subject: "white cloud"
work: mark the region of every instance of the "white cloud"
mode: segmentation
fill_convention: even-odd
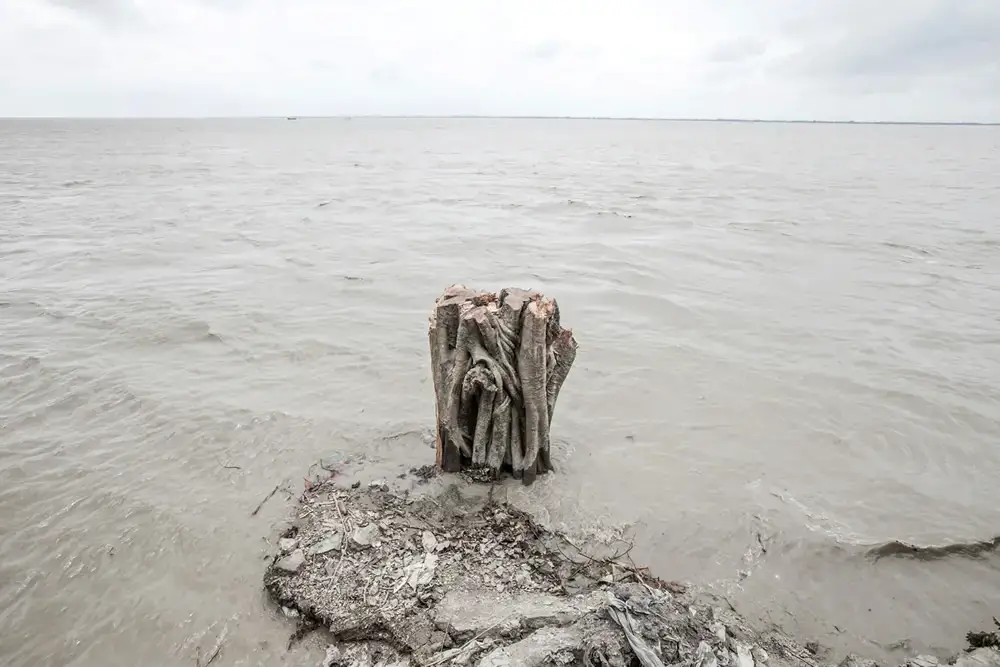
[[[6,0],[0,8],[0,115],[290,115],[433,114],[563,115],[1000,121],[1000,4],[994,0],[884,0],[883,4],[850,0],[540,0],[152,0]]]

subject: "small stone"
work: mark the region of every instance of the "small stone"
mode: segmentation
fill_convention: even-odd
[[[335,645],[329,645],[326,650],[326,654],[322,663],[322,667],[332,667],[341,664],[343,659],[341,650]]]
[[[296,549],[294,552],[278,560],[275,567],[287,572],[294,573],[305,563],[305,555],[302,549]]]
[[[955,661],[954,667],[1000,667],[1000,653],[995,648],[989,647],[981,647],[959,655]]]
[[[369,483],[369,489],[376,489],[384,491],[388,491],[389,487],[388,482],[384,479],[373,480],[373,481]]]
[[[352,541],[356,547],[361,549],[368,548],[377,542],[380,534],[377,524],[371,523],[365,526],[355,529],[351,537]]]
[[[573,651],[568,650],[557,652],[553,658],[553,662],[557,665],[569,665],[573,663],[575,659]]]
[[[937,667],[940,662],[937,657],[930,655],[919,655],[908,662],[915,667]]]
[[[434,552],[438,543],[436,538],[432,532],[426,530],[422,532],[421,540],[423,549],[428,552]]]
[[[874,660],[862,658],[854,654],[850,654],[839,663],[839,667],[878,667],[878,663]]]
[[[562,662],[561,656],[567,657],[579,650],[585,639],[578,628],[544,627],[528,635],[519,641],[507,646],[500,646],[481,658],[478,663],[479,667],[508,667],[514,665],[522,667],[540,667],[544,665],[552,665],[555,661]]]
[[[284,615],[289,618],[298,618],[300,615],[298,611],[294,609],[287,607],[282,607],[281,609]]]
[[[421,557],[412,557],[399,574],[401,575],[396,588],[402,588],[404,584],[408,584],[413,591],[416,591],[422,587],[428,585],[433,579],[438,562],[438,556],[435,554],[428,553]]]
[[[713,622],[708,628],[718,637],[719,641],[725,643],[726,641],[726,629],[724,624],[720,622]]]
[[[710,645],[703,640],[699,645],[696,652],[696,667],[718,667],[718,660]]]
[[[688,586],[682,582],[674,581],[667,581],[666,584],[666,589],[671,593],[675,595],[680,595],[684,594],[687,590]]]
[[[343,535],[340,533],[336,533],[327,537],[309,548],[309,553],[315,555],[323,554],[332,551],[342,549]]]
[[[293,538],[281,538],[278,544],[279,548],[282,553],[288,553],[294,550],[299,542]]]
[[[769,656],[767,652],[762,648],[756,646],[752,648],[751,653],[755,663],[758,667],[767,664],[769,660]]]
[[[447,540],[439,541],[436,549],[439,553],[451,546],[451,542]]]
[[[750,649],[746,644],[740,642],[736,644],[736,659],[733,663],[738,667],[755,667],[754,661]]]

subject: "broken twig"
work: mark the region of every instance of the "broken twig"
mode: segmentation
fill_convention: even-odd
[[[220,655],[222,650],[223,645],[228,633],[228,627],[224,627],[222,632],[216,641],[215,645],[207,661],[203,663],[201,662],[200,657],[196,657],[196,667],[207,667],[213,663]]]
[[[280,485],[276,485],[272,490],[258,505],[251,514],[251,516],[256,516],[259,512],[265,503],[278,491]]]
[[[348,538],[348,525],[340,506],[340,502],[339,498],[335,496],[334,499],[334,505],[340,520],[341,524],[342,537],[340,558],[333,575],[334,582],[338,577],[343,564],[346,552],[346,546]]]

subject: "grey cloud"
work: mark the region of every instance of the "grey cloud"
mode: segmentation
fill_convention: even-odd
[[[894,79],[897,85],[913,85],[920,77],[955,74],[994,67],[1000,62],[1000,3],[993,0],[945,0],[923,1],[917,0],[905,13],[878,6],[852,2],[833,15],[825,26],[808,26],[801,37],[804,47],[785,62],[785,71],[802,76],[854,80],[860,86],[869,85],[865,79]]]
[[[124,20],[139,18],[140,12],[133,0],[46,0],[51,5],[69,9],[81,15],[104,22],[117,24]]]
[[[570,42],[551,39],[534,44],[522,54],[522,59],[529,62],[536,61],[549,62],[561,60],[574,61],[582,66],[586,62],[600,57],[602,50],[599,46],[591,44],[575,44]]]
[[[140,113],[158,98],[167,114],[263,114],[286,107],[328,113],[398,113],[461,112],[558,115],[739,116],[782,118],[856,118],[1000,121],[1000,0],[673,0],[618,0],[614,3],[472,3],[460,0],[428,0],[418,6],[406,0],[26,0],[0,2],[0,57],[25,64],[0,73],[0,114],[53,115]]]
[[[369,73],[369,79],[374,83],[384,86],[391,86],[400,83],[402,79],[402,75],[396,66],[389,65],[373,68]]]
[[[327,72],[338,70],[340,66],[334,61],[324,58],[313,58],[309,60],[309,68],[316,71]]]
[[[563,45],[556,41],[552,40],[548,40],[537,44],[529,53],[529,58],[540,60],[551,60],[557,58],[563,50]]]
[[[753,36],[744,36],[738,38],[722,41],[709,51],[708,60],[712,62],[722,63],[735,62],[751,59],[763,55],[767,50],[767,44],[764,39]]]

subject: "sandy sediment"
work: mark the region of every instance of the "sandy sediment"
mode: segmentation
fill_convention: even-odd
[[[296,521],[283,535],[263,579],[271,598],[300,622],[300,632],[321,628],[331,642],[324,665],[410,666],[481,665],[488,667],[545,665],[731,667],[818,667],[822,661],[810,650],[776,630],[756,630],[723,600],[681,583],[664,581],[632,563],[625,552],[596,556],[507,504],[465,500],[453,486],[439,495],[410,494],[378,481],[366,487],[344,488],[334,478],[311,487],[301,498]],[[1000,667],[1000,651],[986,645],[947,661],[960,667]],[[934,667],[942,663],[935,657],[921,656],[904,664],[908,667]],[[849,655],[841,667],[875,667],[875,662]]]

